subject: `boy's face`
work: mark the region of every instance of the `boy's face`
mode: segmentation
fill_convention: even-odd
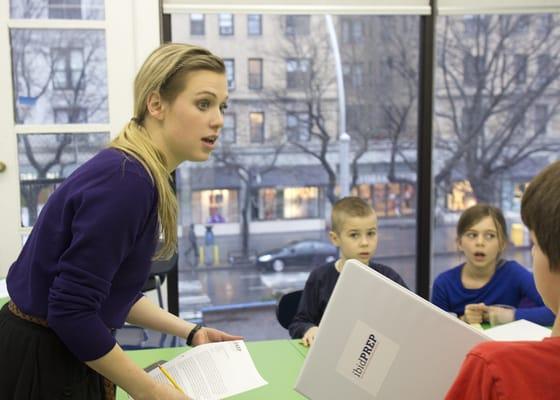
[[[356,259],[367,265],[376,250],[378,242],[377,231],[377,216],[373,213],[364,217],[349,217],[345,218],[338,232],[330,231],[330,237],[333,244],[340,248],[341,258],[343,262],[349,259]]]
[[[548,257],[543,252],[539,245],[533,230],[530,234],[532,242],[533,272],[537,289],[543,299],[544,302],[555,314],[558,310],[558,281],[560,281],[560,276],[551,272]]]

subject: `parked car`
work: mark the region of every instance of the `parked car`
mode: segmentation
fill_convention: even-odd
[[[262,253],[257,256],[257,265],[260,269],[267,270],[272,270],[276,272],[281,272],[287,267],[295,266],[306,267],[312,267],[336,260],[338,256],[338,249],[333,245],[324,241],[314,240],[301,240],[297,241],[293,241],[280,248],[273,249]]]

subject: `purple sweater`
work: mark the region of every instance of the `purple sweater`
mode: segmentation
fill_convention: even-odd
[[[7,285],[10,297],[23,312],[47,319],[49,326],[76,357],[83,361],[95,360],[109,352],[116,343],[109,329],[122,326],[132,306],[141,296],[141,290],[148,276],[157,237],[157,192],[147,172],[136,159],[114,149],[105,149],[73,172],[49,198],[38,218],[28,239],[19,256],[8,272]]]

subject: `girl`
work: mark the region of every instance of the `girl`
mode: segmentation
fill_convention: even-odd
[[[463,320],[469,323],[477,323],[488,322],[491,313],[493,321],[504,323],[519,319],[524,319],[544,325],[551,325],[555,316],[545,306],[536,289],[531,273],[515,261],[511,260],[507,261],[500,258],[507,241],[506,224],[503,214],[498,208],[484,204],[478,204],[464,211],[459,220],[457,227],[457,246],[464,254],[466,262],[439,275],[434,282],[432,293],[432,303],[446,311],[455,313]],[[535,307],[524,307],[519,303],[530,301]],[[512,308],[494,306],[493,305],[508,305]]]
[[[205,49],[181,44],[166,44],[157,49],[147,58],[136,77],[134,85],[134,116],[109,146],[79,168],[51,195],[18,258],[8,272],[7,285],[11,300],[0,312],[0,399],[101,399],[114,397],[114,382],[136,399],[187,399],[184,395],[169,385],[158,383],[132,362],[111,335],[111,330],[122,326],[125,321],[185,338],[190,346],[217,341],[241,339],[220,331],[186,322],[151,303],[140,292],[147,278],[158,236],[163,236],[163,244],[155,257],[169,257],[177,248],[177,201],[170,183],[170,173],[183,161],[207,161],[218,139],[227,99],[227,83],[223,61]]]

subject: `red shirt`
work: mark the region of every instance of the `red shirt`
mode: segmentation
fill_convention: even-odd
[[[560,337],[546,338],[542,342],[529,341],[507,342],[484,342],[474,347],[468,354],[454,383],[446,395],[446,400],[493,400],[497,399],[520,400],[551,400],[560,398]]]

